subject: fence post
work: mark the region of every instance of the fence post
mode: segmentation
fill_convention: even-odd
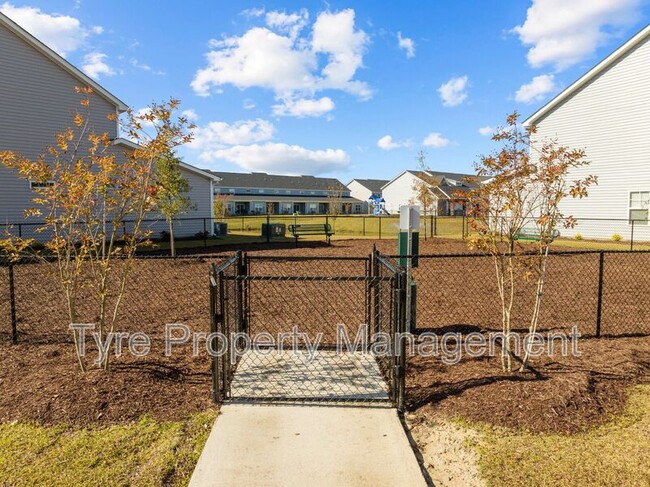
[[[236,284],[236,298],[237,320],[237,332],[248,332],[248,325],[245,316],[245,300],[244,283],[243,279],[246,275],[247,271],[246,260],[246,256],[240,249],[237,253],[237,266],[236,271],[237,275]]]
[[[22,238],[22,224],[18,224],[18,228],[19,238]]]
[[[604,252],[599,252],[599,266],[598,289],[597,307],[596,324],[596,337],[600,338],[601,334],[602,316],[603,290],[604,264]]]
[[[381,241],[382,237],[382,219],[381,215],[377,218],[379,218],[378,227],[378,233],[379,233],[378,237]]]
[[[212,351],[217,350],[217,334],[219,322],[222,318],[223,303],[221,302],[223,294],[218,288],[222,283],[222,272],[217,276],[215,270],[215,264],[213,264],[209,274],[210,284],[210,302],[211,324],[210,330],[212,335],[211,343]],[[220,375],[219,366],[219,359],[215,354],[211,358],[212,402],[217,403],[221,402],[221,398],[219,380]],[[217,300],[217,294],[219,298],[219,303]]]
[[[634,233],[635,221],[633,218],[631,221],[631,227],[630,246],[630,251],[634,250],[633,249],[634,237]]]
[[[267,226],[266,229],[266,243],[270,243],[271,234],[270,223],[270,215],[267,210],[266,221]]]
[[[15,289],[14,274],[14,263],[9,263],[9,269],[8,267],[9,277],[10,305],[11,327],[11,339],[13,345],[17,344],[18,340],[16,309]]]
[[[203,218],[203,232],[204,248],[207,248],[207,225],[206,220],[207,219]]]
[[[396,358],[395,368],[396,388],[396,403],[398,411],[404,412],[405,408],[405,397],[406,353],[406,333],[408,330],[406,320],[406,286],[410,284],[407,281],[405,271],[400,271],[395,280],[397,286],[395,299],[397,304],[398,314],[398,321],[395,328],[400,335],[399,342],[398,356]]]

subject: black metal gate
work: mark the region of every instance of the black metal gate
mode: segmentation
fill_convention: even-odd
[[[367,257],[253,256],[240,252],[219,265],[213,265],[210,273],[211,299],[213,400],[280,401],[390,402],[402,410],[404,399],[405,337],[405,274],[396,265],[376,252]]]

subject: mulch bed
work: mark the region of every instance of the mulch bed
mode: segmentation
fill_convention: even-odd
[[[582,357],[543,356],[532,360],[532,371],[503,373],[499,357],[465,358],[457,365],[446,365],[436,358],[412,357],[408,364],[407,383],[408,410],[417,411],[421,418],[439,415],[538,433],[573,433],[601,423],[611,415],[621,411],[625,405],[629,386],[641,383],[650,383],[650,337],[589,339],[578,342]]]
[[[207,258],[171,261],[152,259],[138,261],[139,268],[123,309],[120,331],[144,331],[154,337],[153,353],[142,359],[125,355],[113,360],[112,370],[107,373],[92,369],[84,375],[79,370],[69,335],[65,330],[65,307],[55,286],[38,266],[16,270],[20,343],[14,347],[6,342],[7,307],[0,309],[0,421],[31,420],[46,424],[65,423],[82,426],[106,425],[134,421],[146,414],[161,420],[177,420],[211,406],[209,362],[205,354],[192,358],[189,350],[176,350],[172,357],[165,357],[162,350],[162,329],[165,323],[183,322],[196,331],[209,330],[207,266],[211,262],[218,262],[236,249],[219,248]],[[538,358],[533,363],[536,372],[503,374],[498,358],[464,359],[457,365],[448,366],[433,358],[410,358],[407,380],[408,408],[427,414],[441,414],[533,431],[573,432],[604,420],[609,413],[619,411],[625,403],[627,386],[649,380],[650,340],[649,336],[581,340],[582,358]],[[489,266],[471,267],[474,261],[458,258],[418,271],[420,308],[418,327],[438,331],[484,330],[498,324]],[[562,274],[552,275],[562,290],[546,302],[544,321],[567,327],[564,310],[571,310],[570,321],[591,327],[594,319],[595,290],[592,276],[597,270],[589,255]],[[382,253],[395,253],[396,240],[334,241],[331,247],[320,243],[302,243],[298,249],[287,245],[251,245],[244,248],[253,255],[326,255],[367,256],[375,244]],[[605,297],[619,307],[608,306],[603,323],[628,321],[631,332],[638,330],[638,322],[647,327],[650,319],[637,296],[646,294],[647,280],[630,279],[628,284],[605,290]],[[421,253],[467,253],[465,243],[456,240],[430,239],[421,243]],[[263,296],[261,304],[275,307],[274,316],[287,316],[291,311],[297,319],[300,308],[289,300],[286,307]],[[274,270],[287,273],[306,272],[307,268],[287,263]],[[644,266],[622,261],[618,264],[625,273],[641,272]],[[5,270],[0,268],[0,302],[6,303]],[[342,297],[345,309],[356,309],[354,292]],[[584,275],[584,285],[574,286],[566,279]],[[331,307],[333,317],[345,319],[345,311]],[[311,316],[318,316],[316,300],[309,307]],[[356,264],[349,263],[343,274],[350,273]],[[304,289],[305,297],[317,293]],[[338,271],[322,268],[319,273]],[[629,291],[625,285],[638,286]],[[83,318],[92,323],[93,316]]]

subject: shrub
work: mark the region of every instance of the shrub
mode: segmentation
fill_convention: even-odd
[[[170,241],[170,234],[168,231],[164,230],[160,232],[160,240],[163,241],[167,242]]]
[[[618,234],[614,234],[611,236],[611,240],[615,242],[619,242],[623,240],[622,236]]]
[[[581,234],[576,234],[574,237],[574,239],[579,241],[582,240],[583,240],[583,238]]]
[[[196,238],[201,239],[207,238],[210,236],[210,232],[206,231],[200,231],[195,234],[195,236]]]

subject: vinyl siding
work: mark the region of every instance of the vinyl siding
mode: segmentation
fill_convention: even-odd
[[[364,186],[360,183],[354,180],[347,186],[350,191],[351,197],[355,198],[363,202],[362,205],[362,212],[366,214],[369,210],[368,200],[372,195],[372,191]]]
[[[537,122],[537,139],[556,138],[559,144],[574,148],[584,148],[591,165],[572,171],[569,176],[570,180],[594,174],[599,178],[598,186],[591,189],[589,197],[583,200],[568,198],[561,204],[565,214],[587,219],[627,219],[629,191],[650,191],[650,59],[650,42],[647,38],[641,43],[543,118]],[[616,232],[627,239],[631,228],[626,222],[616,223],[584,220],[574,229],[561,232],[567,237],[579,233],[585,237],[608,238]],[[635,238],[650,239],[650,228],[645,225],[635,227]]]
[[[414,175],[408,172],[405,172],[382,189],[382,195],[385,201],[385,210],[392,214],[396,214],[399,212],[400,206],[409,204],[416,200],[416,193],[413,188],[414,184],[417,179]]]
[[[29,158],[35,158],[54,142],[54,135],[71,125],[74,114],[81,108],[79,104],[81,99],[74,89],[81,82],[0,24],[0,150],[16,151]],[[23,220],[23,210],[31,205],[32,192],[27,181],[19,180],[12,171],[0,166],[0,222]],[[91,99],[90,125],[93,132],[100,133],[107,132],[112,139],[117,136],[117,124],[107,119],[108,113],[116,113],[116,107],[102,97],[92,94]]]

